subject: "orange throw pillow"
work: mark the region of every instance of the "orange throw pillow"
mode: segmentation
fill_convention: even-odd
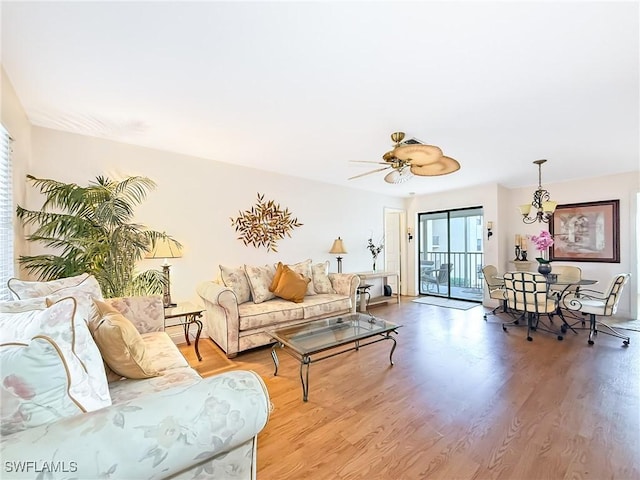
[[[282,273],[284,267],[286,266],[281,263],[283,262],[278,262],[276,269],[276,271],[272,281],[269,287],[269,292],[274,292],[280,280]]]
[[[310,279],[299,274],[290,269],[288,266],[284,265],[277,285],[273,292],[278,297],[297,303],[303,302]]]

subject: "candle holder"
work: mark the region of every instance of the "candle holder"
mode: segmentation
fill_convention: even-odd
[[[519,261],[521,260],[520,256],[521,252],[520,246],[516,245],[515,248],[515,257],[514,261]]]
[[[521,260],[523,261],[527,261],[527,252],[526,250],[522,250],[521,253]]]

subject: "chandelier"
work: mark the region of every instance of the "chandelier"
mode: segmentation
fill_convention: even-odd
[[[549,192],[541,187],[541,166],[548,160],[542,159],[532,162],[538,165],[538,169],[539,183],[538,188],[534,193],[532,204],[526,204],[519,207],[520,212],[523,216],[523,223],[530,224],[536,222],[543,222],[548,223],[557,206],[557,202],[551,201]],[[532,212],[532,207],[536,210]]]

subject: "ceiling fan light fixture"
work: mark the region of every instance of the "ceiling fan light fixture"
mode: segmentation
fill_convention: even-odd
[[[387,174],[386,174],[384,178],[385,182],[392,184],[399,184],[404,183],[414,177],[409,169],[403,168],[404,169],[393,170]]]

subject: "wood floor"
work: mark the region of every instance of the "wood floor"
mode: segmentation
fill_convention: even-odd
[[[191,346],[180,347],[190,363],[204,375],[231,369],[251,369],[263,376],[275,408],[258,441],[258,479],[315,479],[515,479],[640,479],[640,332],[629,331],[631,346],[623,349],[621,340],[601,334],[592,348],[587,345],[587,332],[569,333],[561,343],[552,335],[539,332],[527,343],[526,330],[514,327],[503,333],[498,317],[483,321],[483,306],[464,311],[419,304],[404,298],[402,303],[374,308],[373,314],[402,325],[392,367],[388,361],[391,342],[382,342],[310,366],[309,402],[303,402],[297,361],[285,354],[280,355],[279,375],[274,377],[270,348],[258,349],[228,360],[208,338],[199,344],[204,361],[197,362]]]

